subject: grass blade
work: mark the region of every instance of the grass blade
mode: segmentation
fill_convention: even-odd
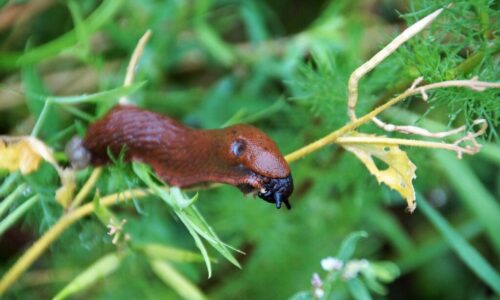
[[[160,260],[151,260],[150,262],[152,269],[157,276],[165,283],[177,292],[183,299],[197,300],[207,299],[206,298],[196,285],[195,285],[187,279],[180,273],[176,270],[168,263],[164,261]]]
[[[17,208],[3,220],[0,223],[0,236],[9,228],[19,220],[36,202],[39,198],[37,194],[27,200],[21,205]]]
[[[104,256],[82,272],[59,292],[54,298],[54,300],[61,300],[93,285],[94,283],[99,282],[99,280],[106,277],[115,271],[120,265],[122,259],[119,255],[115,253],[111,253]]]
[[[168,191],[161,187],[151,178],[155,175],[148,166],[137,162],[133,162],[132,166],[135,173],[155,194],[168,204],[180,220],[187,228],[205,261],[210,278],[211,275],[211,260],[201,238],[205,240],[230,262],[239,268],[241,267],[236,259],[229,250],[232,248],[222,242],[197,210],[194,205],[185,206],[186,203],[192,203],[192,200],[187,197],[179,188],[170,188]]]
[[[9,174],[4,180],[2,184],[0,186],[0,197],[2,197],[8,194],[16,183],[17,179],[21,178],[20,177],[20,173],[19,172],[16,172]],[[0,215],[1,217],[1,212]]]
[[[174,261],[177,262],[202,262],[204,259],[200,254],[190,251],[178,248],[176,248],[160,244],[145,244],[143,245],[137,245],[136,248],[146,253],[148,257],[153,259]]]
[[[25,186],[25,184],[21,184],[10,194],[0,203],[0,218],[4,215],[7,210],[13,205],[15,201],[18,197],[20,193],[24,190]]]
[[[445,166],[442,171],[447,177],[454,188],[458,193],[459,197],[465,205],[476,217],[484,227],[488,236],[497,252],[500,253],[500,236],[499,232],[500,226],[500,208],[497,201],[487,190],[479,180],[472,170],[465,161],[457,160],[454,154],[441,151],[433,151],[435,157],[441,165]]]
[[[88,102],[115,101],[117,101],[121,97],[131,94],[142,87],[146,82],[144,81],[127,86],[123,86],[113,89],[109,90],[88,95],[70,96],[60,96],[62,97],[53,96],[47,97],[46,101],[55,103],[64,104],[89,103]]]
[[[14,69],[20,65],[35,64],[42,60],[56,55],[62,51],[74,45],[78,42],[78,37],[75,30],[71,30],[71,31],[45,44],[31,50],[23,54],[15,53],[0,53],[0,68],[7,69]],[[122,0],[106,0],[83,22],[89,34],[98,30],[105,24],[111,20],[114,15],[120,8],[124,1]]]
[[[371,227],[381,232],[388,240],[392,245],[400,254],[404,254],[411,253],[414,248],[414,243],[410,238],[407,232],[402,228],[402,224],[395,219],[395,217],[386,211],[378,208],[373,208],[372,211],[368,217],[368,221]]]
[[[466,265],[486,284],[496,293],[500,295],[500,276],[490,264],[482,257],[478,251],[474,248],[459,234],[455,231],[453,227],[449,225],[445,218],[444,218],[430,205],[428,203],[422,195],[419,195],[419,208],[425,216],[434,226],[448,243],[464,263]]]
[[[412,250],[406,253],[400,255],[400,257],[396,262],[402,274],[405,274],[413,271],[429,261],[436,259],[446,254],[450,251],[450,245],[440,237],[436,237],[426,242],[422,245],[418,247],[412,248]],[[476,237],[484,231],[484,228],[475,219],[459,226],[456,231],[465,239],[469,240]]]

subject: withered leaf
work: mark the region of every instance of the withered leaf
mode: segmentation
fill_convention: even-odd
[[[374,135],[361,134],[353,131],[349,136],[366,138],[366,143],[361,142],[351,143],[342,143],[342,146],[347,150],[355,154],[368,169],[377,179],[379,183],[383,183],[400,193],[403,198],[405,198],[410,212],[414,211],[416,207],[415,193],[412,181],[416,177],[415,173],[416,167],[409,159],[405,151],[401,150],[398,146],[378,143],[369,143],[370,139],[377,136]],[[380,170],[375,163],[374,158],[381,160],[387,165],[387,169]]]

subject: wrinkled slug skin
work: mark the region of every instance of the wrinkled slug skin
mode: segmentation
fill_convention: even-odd
[[[101,119],[91,125],[84,139],[83,144],[91,154],[92,164],[99,165],[109,162],[108,148],[116,158],[125,146],[125,160],[137,160],[151,165],[157,174],[170,185],[182,187],[186,187],[209,182],[220,182],[237,186],[247,184],[259,189],[262,185],[261,178],[283,178],[290,175],[290,169],[275,143],[264,133],[251,125],[236,125],[222,129],[208,130],[198,130],[187,127],[171,118],[132,106],[119,105],[115,107]],[[235,141],[242,141],[242,153],[239,157],[235,155],[233,150]]]

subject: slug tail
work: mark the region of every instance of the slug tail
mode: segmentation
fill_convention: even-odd
[[[65,152],[69,160],[72,167],[76,169],[82,169],[86,167],[90,164],[91,158],[91,154],[89,150],[84,146],[82,137],[75,136],[68,142],[65,148]]]

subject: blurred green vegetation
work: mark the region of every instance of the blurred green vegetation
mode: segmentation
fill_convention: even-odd
[[[405,203],[397,193],[380,184],[353,155],[333,145],[291,164],[295,185],[291,211],[277,210],[263,200],[244,197],[235,187],[223,186],[176,197],[195,197],[197,203],[186,213],[200,222],[189,227],[181,214],[165,204],[177,200],[161,194],[134,198],[99,213],[115,218],[117,229],[124,218],[123,233],[131,238],[115,244],[98,212],[71,225],[6,293],[5,299],[43,299],[68,295],[76,299],[197,299],[205,297],[216,299],[309,299],[315,295],[311,279],[315,272],[321,277],[331,299],[407,298],[424,299],[492,299],[500,295],[500,234],[500,146],[498,139],[500,108],[498,90],[475,91],[452,88],[430,92],[427,104],[416,97],[383,115],[384,119],[405,124],[416,124],[432,130],[450,129],[484,117],[490,125],[478,155],[457,160],[453,152],[405,148],[417,168],[417,209],[413,214],[405,213]],[[356,1],[340,0],[308,1],[146,0],[64,1],[43,0],[37,1],[0,1],[0,135],[35,135],[55,149],[62,165],[67,162],[62,149],[73,135],[83,135],[89,123],[103,115],[124,94],[138,105],[174,117],[193,127],[215,128],[246,121],[262,129],[276,141],[283,153],[289,153],[347,123],[347,83],[350,73],[406,27],[452,1]],[[500,12],[497,1],[456,1],[426,30],[411,40],[361,81],[358,116],[407,88],[420,75],[428,82],[477,77],[485,81],[498,81],[499,53],[498,33]],[[56,172],[46,163],[36,172],[25,176],[0,170],[0,274],[4,274],[29,247],[65,213],[53,197],[60,183]],[[119,164],[105,169],[97,185],[101,196],[137,187],[156,187],[142,167]],[[366,261],[371,265],[351,281],[323,270],[319,262],[329,256]],[[138,66],[134,86],[121,87],[130,55],[140,37],[149,28],[153,33]],[[187,228],[203,228],[199,236],[213,246],[203,254]],[[88,168],[76,174],[79,189],[92,171]],[[212,258],[212,277],[208,278],[203,256]],[[362,132],[383,133],[373,125],[365,125]],[[240,270],[223,257],[238,260]],[[229,252],[227,244],[246,253]]]

